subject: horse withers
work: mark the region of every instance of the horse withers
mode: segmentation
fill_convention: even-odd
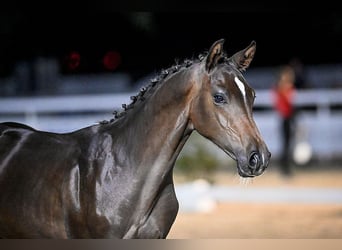
[[[145,87],[135,96],[131,96],[132,102],[116,112],[114,118],[68,133],[55,133],[40,131],[23,124],[8,122],[0,123],[0,238],[166,238],[178,212],[178,203],[174,188],[173,175],[174,164],[186,141],[194,130],[213,142],[237,162],[237,168],[239,175],[246,178],[261,175],[269,163],[270,153],[253,119],[252,108],[256,93],[243,77],[243,73],[249,66],[255,54],[256,45],[254,41],[244,49],[227,58],[223,51],[224,39],[215,42],[205,54],[201,54],[195,61],[187,59],[182,63],[163,70]]]

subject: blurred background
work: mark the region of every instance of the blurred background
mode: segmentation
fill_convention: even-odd
[[[257,97],[254,108],[254,118],[272,154],[272,159],[268,172],[252,181],[240,180],[237,175],[235,163],[215,146],[194,132],[178,158],[175,169],[175,180],[180,206],[180,211],[169,238],[340,238],[342,234],[342,51],[342,12],[323,6],[305,11],[289,2],[281,4],[250,3],[217,5],[215,0],[209,5],[199,3],[195,6],[186,3],[181,11],[174,7],[181,1],[173,1],[172,6],[163,4],[159,1],[147,1],[153,6],[151,11],[140,3],[134,3],[136,8],[108,2],[100,2],[95,5],[62,4],[54,1],[37,6],[27,2],[12,1],[2,4],[0,11],[0,121],[11,121],[22,122],[37,129],[60,133],[68,132],[112,118],[112,111],[121,108],[121,104],[130,102],[129,97],[135,94],[161,70],[187,58],[192,59],[209,49],[212,43],[221,38],[225,39],[225,49],[228,56],[246,47],[252,40],[256,41],[257,47],[256,55],[245,75],[250,85],[255,88]],[[296,115],[290,150],[290,175],[281,172],[283,150],[281,124],[281,118],[274,105],[273,94],[279,71],[284,65],[290,65],[296,73],[294,85],[296,93],[293,100]]]

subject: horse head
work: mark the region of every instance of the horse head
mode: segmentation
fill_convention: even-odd
[[[255,97],[255,91],[247,82],[242,73],[248,68],[254,56],[256,48],[256,44],[253,40],[248,47],[227,58],[223,50],[223,46],[224,40],[222,39],[215,42],[211,47],[208,53],[201,63],[193,77],[197,86],[198,96],[194,98],[190,112],[190,120],[194,129],[202,135],[212,141],[237,162],[238,170],[239,175],[243,177],[254,177],[262,174],[268,165],[271,155],[261,135],[253,118],[253,105]]]

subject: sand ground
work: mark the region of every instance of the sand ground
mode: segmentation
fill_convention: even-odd
[[[230,202],[223,202],[217,204],[214,210],[205,213],[201,212],[189,213],[191,212],[180,212],[177,217],[173,225],[167,238],[170,239],[221,239],[225,238],[229,239],[244,238],[280,239],[299,238],[313,239],[317,238],[324,239],[331,239],[342,238],[342,203],[331,204],[321,203],[323,204],[282,203]],[[271,172],[267,172],[263,175],[255,178],[247,184],[248,188],[259,187],[311,187],[334,188],[342,188],[342,169],[321,169],[297,170],[291,178],[285,178],[276,171]],[[214,179],[216,184],[233,186],[236,185],[245,185],[236,174],[220,172],[216,174]],[[176,183],[180,183],[184,181],[181,176],[176,175],[175,178]]]

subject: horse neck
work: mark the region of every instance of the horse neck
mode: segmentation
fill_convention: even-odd
[[[187,139],[192,131],[191,125],[189,123],[189,115],[191,99],[189,97],[193,88],[191,82],[191,74],[188,69],[174,74],[155,87],[156,89],[148,91],[146,99],[136,107],[128,112],[125,116],[115,123],[116,142],[119,146],[117,154],[125,152],[125,161],[129,161],[126,165],[134,169],[138,168],[145,173],[150,173],[154,176],[160,175],[164,176],[171,170],[178,155]],[[118,133],[118,125],[120,128]]]

